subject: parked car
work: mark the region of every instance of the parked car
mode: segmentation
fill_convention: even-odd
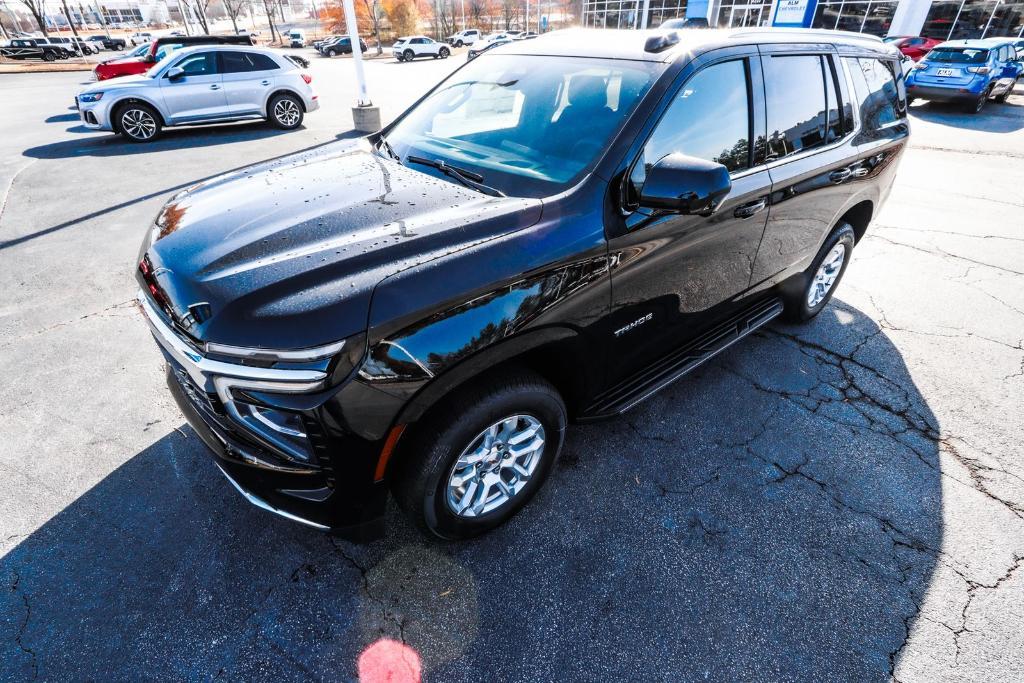
[[[454,47],[462,47],[466,45],[471,45],[483,39],[480,31],[476,29],[467,29],[462,31],[458,32],[447,38],[447,42]]]
[[[293,29],[288,32],[287,36],[290,48],[301,48],[306,46],[305,32],[300,29]]]
[[[153,34],[149,32],[136,32],[129,37],[130,44],[134,46],[152,42],[154,38]]]
[[[94,54],[98,52],[89,42],[81,38],[69,37],[53,37],[49,39],[53,43],[62,45],[72,54],[78,56]]]
[[[331,41],[323,43],[318,50],[324,57],[333,57],[340,54],[352,54],[352,48],[351,39],[347,36],[341,36]],[[367,49],[365,41],[360,37],[359,43],[361,52],[365,53]]]
[[[65,59],[66,55],[64,50],[54,45],[39,42],[35,39],[15,38],[0,48],[0,55],[6,58],[17,60],[39,59],[44,61],[51,62],[61,59]]]
[[[135,50],[128,56],[102,62],[93,69],[97,80],[102,81],[121,76],[143,74],[172,52],[189,46],[200,45],[252,45],[252,39],[248,36],[215,36],[206,35],[187,37],[162,37],[153,41],[137,55]]]
[[[467,53],[467,61],[471,61],[480,55],[494,48],[514,42],[512,37],[505,37],[485,41],[477,44],[470,48]]]
[[[343,37],[343,34],[332,34],[323,38],[313,41],[312,45],[315,49],[320,50],[321,46],[329,42],[332,42]]]
[[[919,61],[923,57],[933,48],[943,42],[939,39],[919,36],[902,36],[900,37],[891,37],[884,39],[897,48],[904,54],[910,57],[915,61]]]
[[[380,535],[388,493],[425,533],[449,539],[467,538],[501,524],[531,499],[553,470],[570,419],[591,420],[619,415],[781,314],[804,323],[825,309],[873,216],[882,208],[910,136],[896,49],[869,38],[834,32],[784,32],[748,29],[697,33],[574,31],[517,42],[461,67],[380,133],[274,160],[199,184],[172,197],[146,233],[137,267],[140,305],[167,362],[167,383],[175,400],[223,473],[250,502],[295,521],[360,540]],[[807,36],[828,47],[808,54]]]
[[[72,46],[57,40],[54,38],[48,37],[33,39],[35,43],[40,46],[49,45],[55,48],[60,53],[60,58],[65,59],[77,56],[77,52]]]
[[[990,98],[1002,103],[1012,90],[1020,72],[1020,66],[1011,43],[1013,39],[991,39],[987,40],[960,40],[944,42],[935,47],[917,63],[906,80],[908,98],[912,101],[918,98],[938,102],[950,102],[963,104],[970,113],[979,113]]]
[[[447,44],[439,42],[425,36],[408,36],[397,39],[392,48],[395,58],[399,61],[411,61],[417,57],[430,56],[434,58],[447,58],[450,54],[450,48]]]
[[[124,50],[127,46],[127,42],[122,38],[110,37],[103,35],[94,35],[89,38],[90,41],[99,42],[103,45],[104,49],[111,50]]]
[[[318,97],[311,85],[312,78],[290,60],[268,49],[225,45],[205,45],[182,48],[160,62],[147,73],[92,85],[83,90],[76,98],[81,120],[87,128],[117,132],[131,142],[148,142],[157,138],[164,127],[256,119],[266,119],[279,129],[294,129],[301,125],[305,114],[319,109]]]

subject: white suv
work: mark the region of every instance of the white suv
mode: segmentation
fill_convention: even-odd
[[[450,54],[450,49],[448,45],[434,40],[425,36],[406,36],[398,39],[393,46],[393,54],[398,61],[411,61],[417,57],[430,56],[434,58],[447,58]]]
[[[311,77],[293,62],[267,49],[228,45],[220,46],[204,45],[175,51],[152,67],[146,74],[103,81],[86,88],[76,98],[81,120],[87,128],[117,132],[133,142],[147,142],[156,138],[164,126],[200,124],[263,118],[281,129],[293,129],[302,124],[304,114],[318,109],[319,103],[311,84]]]
[[[465,45],[472,45],[482,39],[481,31],[474,29],[467,29],[449,36],[447,40],[448,43],[455,47],[462,47]]]

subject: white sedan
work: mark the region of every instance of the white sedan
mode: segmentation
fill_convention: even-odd
[[[411,61],[417,57],[430,56],[434,58],[446,58],[452,54],[448,45],[425,36],[406,36],[398,39],[393,46],[393,54],[398,61]]]

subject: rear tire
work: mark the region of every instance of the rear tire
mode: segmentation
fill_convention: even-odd
[[[427,534],[450,540],[470,538],[499,526],[527,504],[548,476],[561,450],[567,419],[565,406],[556,389],[541,377],[527,370],[509,370],[456,392],[409,441],[405,457],[396,473],[392,489],[398,504],[419,528]]]
[[[141,103],[130,103],[118,109],[115,116],[118,132],[127,140],[134,143],[140,143],[151,142],[160,136],[162,129],[162,124],[160,116],[151,106]]]
[[[296,96],[288,94],[281,94],[273,96],[267,106],[268,119],[273,126],[283,130],[291,130],[299,127],[302,123],[304,116],[303,104]]]
[[[440,47],[439,54],[440,58],[444,59],[448,58],[450,54],[450,50],[446,47],[442,47],[441,49]]]
[[[856,238],[853,228],[847,223],[839,223],[825,241],[809,268],[804,273],[802,278],[804,285],[791,294],[787,295],[785,303],[785,317],[791,322],[801,323],[809,321],[821,312],[828,304],[837,288],[851,259]]]
[[[412,50],[405,50],[403,53],[404,60],[410,62],[414,60],[415,54]]]
[[[977,114],[981,113],[987,103],[992,88],[988,88],[975,100],[966,106],[966,110],[968,113]]]

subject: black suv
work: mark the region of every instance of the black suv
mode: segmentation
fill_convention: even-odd
[[[910,131],[898,51],[875,39],[839,33],[746,30],[730,32],[560,32],[498,48],[460,68],[378,134],[274,160],[202,183],[173,197],[160,212],[141,248],[137,274],[142,308],[167,359],[167,382],[184,415],[213,453],[218,467],[250,502],[291,519],[357,539],[379,536],[388,492],[423,530],[447,539],[465,538],[496,526],[530,500],[552,470],[568,423],[618,415],[779,315],[805,322],[825,308],[858,243],[888,194]]]

